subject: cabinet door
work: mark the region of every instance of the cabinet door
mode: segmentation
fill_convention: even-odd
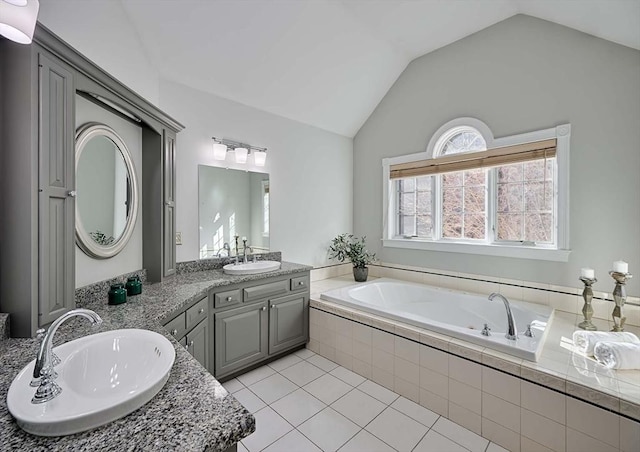
[[[289,348],[306,342],[308,338],[308,305],[309,299],[307,294],[296,294],[270,300],[269,327],[269,354],[274,354],[285,350]]]
[[[164,210],[163,220],[164,232],[163,261],[163,266],[164,276],[169,276],[175,274],[176,260],[176,229],[175,204],[176,190],[175,183],[176,171],[175,167],[176,155],[176,137],[174,133],[168,130],[164,130],[164,160],[163,164]]]
[[[38,61],[39,67],[39,230],[39,326],[46,325],[74,306],[75,275],[75,198],[74,119],[74,86],[72,73],[60,62],[40,52]]]
[[[186,346],[188,351],[201,365],[207,369],[209,369],[209,341],[208,320],[206,318],[201,322],[188,333],[186,337]]]
[[[262,302],[248,306],[244,306],[215,314],[215,376],[219,377],[249,365],[266,357],[268,345],[268,335],[267,330],[268,326],[266,304]]]

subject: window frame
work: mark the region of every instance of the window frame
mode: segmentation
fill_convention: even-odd
[[[562,124],[551,128],[520,134],[495,138],[488,126],[481,121],[474,118],[458,118],[443,125],[432,137],[427,148],[424,152],[382,159],[383,185],[383,247],[451,252],[554,261],[567,262],[570,254],[569,229],[569,165],[571,124]],[[554,206],[555,211],[553,232],[556,244],[552,246],[541,244],[531,246],[522,242],[502,241],[496,240],[497,214],[496,198],[497,182],[496,170],[489,169],[487,177],[486,206],[486,215],[487,241],[441,238],[442,231],[433,223],[434,239],[393,237],[396,228],[395,181],[390,179],[390,167],[394,164],[413,162],[438,157],[434,155],[451,136],[452,129],[466,127],[476,129],[483,137],[488,149],[556,138],[557,146],[554,185],[557,195],[557,202]],[[442,215],[441,183],[436,180],[439,175],[434,175],[432,186],[432,219]]]

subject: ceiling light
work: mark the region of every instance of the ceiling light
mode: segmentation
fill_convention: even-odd
[[[254,156],[254,162],[256,166],[263,167],[265,166],[266,158],[266,151],[261,150],[257,150],[252,152]]]
[[[239,147],[235,148],[235,159],[237,163],[239,163],[243,164],[247,162],[248,150],[247,148],[243,147]]]
[[[23,44],[31,44],[37,19],[39,7],[39,0],[0,0],[0,35],[1,35],[15,42]]]
[[[213,149],[213,158],[216,160],[225,160],[226,158],[227,149],[227,145],[220,143],[214,142]]]

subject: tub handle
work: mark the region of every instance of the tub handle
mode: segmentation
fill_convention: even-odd
[[[527,328],[524,334],[527,338],[528,337],[534,338],[535,337],[533,331],[531,329],[531,324],[529,324],[528,323]]]
[[[484,327],[481,333],[481,334],[485,336],[489,336],[492,334],[490,333],[491,329],[486,322],[484,325]]]

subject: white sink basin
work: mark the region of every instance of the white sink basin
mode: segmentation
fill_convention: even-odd
[[[55,399],[39,404],[30,403],[36,389],[30,386],[35,360],[30,362],[13,380],[7,395],[7,406],[21,428],[30,433],[41,436],[59,436],[81,432],[109,423],[134,411],[152,399],[163,388],[175,359],[175,351],[170,341],[160,334],[148,330],[130,329],[120,329],[83,337],[54,348],[54,352],[60,357],[61,363],[54,368],[59,375],[55,381],[63,390]]]
[[[239,264],[228,264],[223,267],[224,273],[232,275],[239,275],[258,274],[278,270],[281,266],[281,262],[264,260],[264,261],[251,262]]]

